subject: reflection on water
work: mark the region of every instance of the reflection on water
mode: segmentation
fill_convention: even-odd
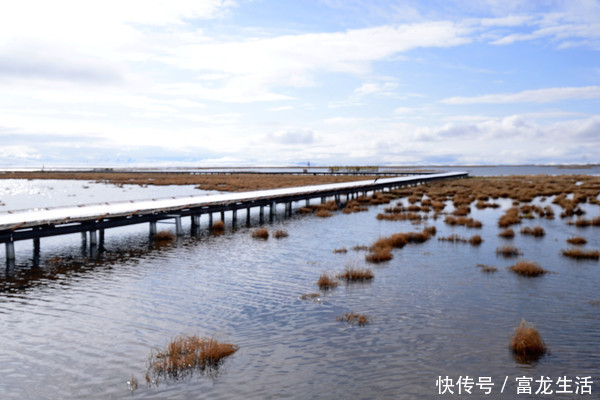
[[[207,232],[205,219],[199,235],[187,235],[165,246],[150,244],[147,225],[106,231],[106,251],[90,254],[78,235],[42,239],[39,267],[31,267],[29,243],[17,250],[17,267],[4,272],[0,281],[0,320],[3,328],[0,346],[0,391],[3,399],[108,398],[132,397],[127,384],[133,374],[140,382],[134,398],[179,399],[206,397],[218,399],[314,398],[391,399],[438,398],[437,377],[492,377],[495,398],[516,398],[516,376],[570,377],[590,375],[599,383],[600,352],[599,309],[588,302],[600,299],[597,287],[600,271],[598,262],[570,260],[559,255],[568,238],[576,234],[588,238],[587,248],[600,249],[599,228],[568,226],[565,220],[528,219],[522,225],[541,226],[547,231],[543,239],[519,234],[508,241],[497,236],[496,220],[511,203],[503,200],[501,209],[472,210],[472,217],[483,222],[483,229],[447,226],[442,219],[426,221],[438,229],[437,237],[455,234],[468,237],[478,233],[485,240],[479,247],[435,240],[394,251],[393,260],[373,267],[375,278],[369,284],[343,285],[322,294],[318,302],[302,300],[300,295],[319,291],[315,284],[321,272],[340,273],[346,265],[363,266],[365,252],[351,250],[354,246],[371,244],[379,237],[398,232],[421,230],[423,225],[376,220],[375,216],[387,205],[370,208],[368,212],[345,215],[340,212],[325,220],[311,216],[297,216],[265,225],[270,230],[285,229],[290,235],[282,239],[255,240],[250,236],[257,223],[255,214],[252,228],[229,229],[217,238]],[[214,379],[197,374],[183,380],[149,387],[143,382],[151,349],[161,348],[174,337],[184,334],[210,336],[241,346],[238,352],[225,362]],[[507,347],[512,332],[523,317],[536,325],[551,352],[534,364],[518,364]],[[517,261],[496,256],[496,248],[509,242],[524,253],[521,258],[535,261],[554,273],[531,279],[517,276],[506,269]],[[367,326],[349,325],[335,319],[348,312],[365,313],[370,319]],[[482,273],[476,264],[496,265],[496,274]],[[590,218],[600,214],[599,206],[584,204]],[[600,387],[594,382],[590,398],[597,398]],[[348,248],[348,253],[334,254],[333,249]],[[504,394],[499,392],[506,376],[508,380]],[[551,398],[570,398],[555,393]]]

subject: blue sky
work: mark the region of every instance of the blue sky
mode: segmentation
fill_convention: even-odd
[[[571,163],[599,163],[600,148],[600,2],[588,0],[555,1],[481,0],[380,1],[346,0],[180,0],[164,1],[142,0],[89,2],[25,0],[4,4],[0,13],[0,166],[82,165],[219,166],[266,165],[323,165],[376,164],[385,165]]]

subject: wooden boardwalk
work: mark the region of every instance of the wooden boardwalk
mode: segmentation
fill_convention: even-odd
[[[250,208],[259,207],[260,222],[264,222],[264,208],[269,206],[269,219],[273,219],[277,204],[286,204],[286,214],[291,214],[294,202],[305,201],[305,205],[309,205],[312,199],[319,199],[323,203],[328,198],[333,198],[339,202],[344,194],[348,200],[359,194],[425,183],[438,180],[464,178],[469,175],[465,172],[450,172],[446,173],[387,178],[340,183],[246,192],[147,200],[141,201],[119,202],[55,208],[12,211],[0,213],[0,243],[6,243],[6,260],[14,260],[14,241],[34,239],[34,248],[39,248],[39,238],[80,232],[89,235],[90,246],[98,246],[97,231],[102,244],[105,229],[149,222],[150,226],[150,235],[156,234],[156,221],[168,219],[175,220],[176,234],[183,235],[181,218],[191,216],[192,230],[199,225],[201,215],[207,215],[211,226],[214,213],[220,213],[223,221],[226,210],[232,212],[232,225],[237,224],[237,211],[246,209],[246,221],[250,222]]]

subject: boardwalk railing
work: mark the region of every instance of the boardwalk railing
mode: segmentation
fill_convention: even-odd
[[[250,208],[259,207],[260,223],[264,222],[264,206],[269,207],[269,218],[273,220],[276,204],[286,204],[286,213],[291,215],[292,203],[304,200],[308,206],[311,199],[320,198],[323,203],[329,197],[334,197],[336,201],[340,201],[340,196],[346,195],[346,201],[357,194],[431,182],[437,180],[463,178],[469,175],[465,172],[450,172],[446,173],[405,177],[385,178],[341,183],[223,194],[109,203],[67,207],[14,211],[0,213],[0,243],[6,243],[6,260],[14,260],[14,241],[34,239],[34,248],[39,249],[39,238],[80,232],[89,234],[91,247],[98,244],[96,232],[99,232],[101,244],[105,229],[148,222],[150,226],[150,235],[156,234],[156,221],[174,218],[177,235],[183,234],[181,222],[182,217],[191,216],[192,228],[199,226],[201,215],[207,214],[211,226],[214,212],[220,213],[223,221],[225,211],[232,211],[232,225],[237,224],[237,210],[246,209],[248,223],[250,219]]]

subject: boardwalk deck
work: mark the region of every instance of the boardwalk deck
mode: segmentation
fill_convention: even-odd
[[[200,215],[208,214],[212,223],[212,213],[219,212],[232,211],[235,225],[237,210],[259,207],[262,222],[264,206],[269,206],[271,218],[277,204],[286,203],[289,211],[293,202],[318,198],[323,199],[334,196],[337,200],[341,194],[349,196],[354,194],[423,183],[437,180],[463,178],[467,176],[467,172],[449,172],[448,173],[421,175],[405,177],[385,178],[342,183],[222,194],[108,203],[46,209],[37,209],[5,212],[0,214],[0,243],[6,243],[7,260],[14,258],[13,242],[15,241],[80,232],[89,232],[92,245],[95,241],[95,232],[110,228],[148,222],[151,224],[150,232],[155,231],[157,221],[167,219],[176,219],[177,234],[180,234],[181,217],[192,216],[192,224],[198,224]]]

